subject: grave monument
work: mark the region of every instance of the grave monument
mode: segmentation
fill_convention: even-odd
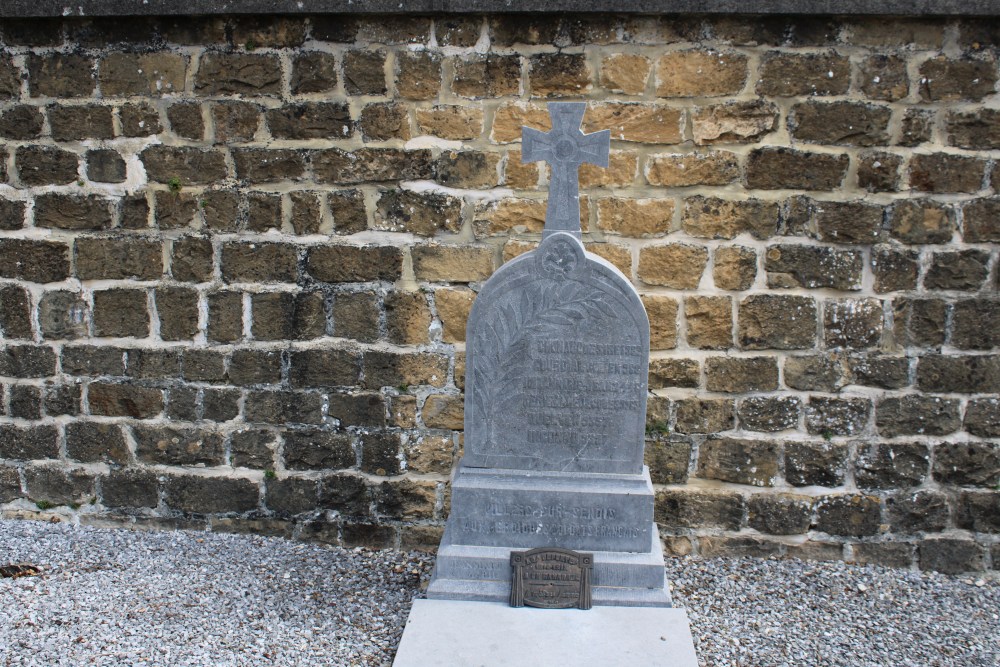
[[[552,173],[546,220],[540,247],[507,263],[485,283],[473,306],[467,327],[464,455],[452,481],[451,509],[426,600],[416,601],[396,662],[409,665],[420,637],[443,630],[449,613],[468,632],[468,613],[505,627],[524,626],[526,632],[568,623],[560,632],[579,633],[600,616],[610,627],[621,621],[630,638],[642,643],[640,627],[648,626],[659,642],[635,653],[661,659],[667,643],[681,660],[665,664],[696,664],[684,611],[673,610],[664,572],[662,548],[653,519],[653,488],[643,460],[650,324],[638,294],[627,278],[609,262],[585,251],[582,243],[577,170],[583,162],[607,166],[610,143],[609,131],[585,135],[579,130],[586,103],[551,103],[552,131],[523,130],[523,161],[548,161]],[[584,552],[591,610],[529,610],[480,604],[521,600],[520,583],[512,594],[512,552],[520,565],[521,551],[552,547]],[[616,660],[637,647],[620,647],[610,653]],[[675,614],[637,614],[663,610]],[[502,660],[474,664],[506,664]],[[466,601],[450,607],[448,601]]]

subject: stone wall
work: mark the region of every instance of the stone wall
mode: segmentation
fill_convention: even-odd
[[[545,209],[546,167],[519,162],[520,126],[548,128],[545,99],[589,99],[585,131],[612,128],[610,168],[582,168],[582,220],[589,249],[616,264],[643,294],[652,324],[647,460],[658,489],[656,516],[668,550],[676,554],[782,554],[957,571],[1000,568],[1000,310],[997,242],[1000,238],[1000,111],[996,111],[1000,22],[950,20],[542,15],[533,17],[244,17],[0,21],[0,505],[7,516],[267,532],[348,545],[434,547],[448,510],[448,473],[461,455],[464,322],[478,287],[500,264],[537,244]]]

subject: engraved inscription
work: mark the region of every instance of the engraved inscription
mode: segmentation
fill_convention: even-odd
[[[563,471],[605,471],[636,472],[640,471],[648,361],[648,323],[637,297],[602,274],[615,271],[586,255],[579,241],[565,235],[550,236],[534,256],[521,262],[509,285],[481,294],[469,322],[469,381],[467,424],[469,465]],[[488,310],[480,313],[481,301],[490,303]]]

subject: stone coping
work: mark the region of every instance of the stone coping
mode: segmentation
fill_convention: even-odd
[[[1,0],[0,17],[115,16],[141,15],[273,14],[376,13],[494,13],[541,12],[602,12],[660,14],[683,13],[710,14],[825,14],[854,15],[1000,15],[1000,0],[551,0],[544,2],[532,0],[327,0],[147,0]]]

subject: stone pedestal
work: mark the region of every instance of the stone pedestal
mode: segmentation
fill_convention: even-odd
[[[594,553],[593,605],[670,606],[670,596],[665,579],[662,548],[652,516],[653,492],[647,468],[640,474],[563,473],[470,468],[460,467],[452,484],[452,510],[438,555],[435,571],[427,595],[433,599],[507,601],[511,582],[510,552],[558,544],[564,548]]]

